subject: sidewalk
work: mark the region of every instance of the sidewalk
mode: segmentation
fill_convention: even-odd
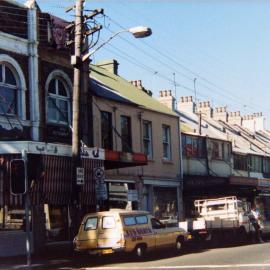
[[[71,244],[64,243],[66,244],[58,243],[59,244],[47,245],[44,253],[40,255],[32,255],[32,270],[49,269],[76,269],[81,268],[77,261],[76,263],[76,258],[73,253]],[[7,257],[0,258],[0,269],[6,270],[13,269],[27,269],[26,263],[27,263],[26,255],[23,256]],[[88,258],[84,258],[84,262],[87,263],[86,259]]]

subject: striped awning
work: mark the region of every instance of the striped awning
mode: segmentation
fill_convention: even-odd
[[[30,197],[32,205],[38,205],[46,203],[52,205],[67,205],[72,203],[72,161],[71,157],[63,156],[42,155],[34,154],[28,154],[28,174]],[[10,160],[16,158],[20,158],[20,155],[2,155],[0,158],[0,206],[4,205],[17,206],[23,206],[23,196],[15,196],[10,193]],[[84,167],[85,175],[85,184],[80,189],[79,193],[80,203],[86,206],[92,206],[96,204],[95,187],[95,181],[93,175],[93,169],[104,166],[104,160],[86,159],[82,159],[82,167]]]

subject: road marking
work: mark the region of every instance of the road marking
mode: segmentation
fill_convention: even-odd
[[[109,267],[98,267],[82,268],[85,270],[123,270],[150,269],[198,269],[205,269],[210,268],[208,269],[226,268],[230,268],[228,269],[235,268],[251,268],[253,269],[257,267],[270,267],[270,263],[266,263],[268,264],[236,264],[216,265],[188,265],[182,266],[184,265],[178,266],[142,266],[144,265],[136,266],[125,266],[127,267],[121,266],[123,267],[119,266],[113,267],[115,266]]]

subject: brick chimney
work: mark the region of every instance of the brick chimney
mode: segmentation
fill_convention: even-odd
[[[265,118],[262,113],[262,112],[258,113],[254,113],[250,115],[247,115],[243,116],[243,123],[242,121],[243,127],[244,127],[254,132],[257,131],[261,130],[265,130]]]
[[[181,96],[178,105],[178,110],[181,111],[188,113],[195,113],[195,111],[196,105],[194,101],[193,103],[193,97],[191,96]]]
[[[140,90],[141,90],[147,94],[148,95],[152,97],[153,94],[152,91],[145,88],[142,83],[142,80],[133,80],[129,82],[131,83],[131,84]]]
[[[175,101],[176,101],[174,97],[172,95],[172,91],[170,90],[163,90],[159,91],[159,99],[158,97],[159,102],[166,106],[172,110],[175,110]]]
[[[119,63],[114,59],[110,60],[99,61],[96,65],[103,68],[112,73],[116,75],[118,75],[118,69]]]
[[[220,120],[226,122],[228,121],[228,115],[227,108],[226,106],[224,107],[217,107],[214,109],[213,118],[215,120]]]
[[[212,118],[213,116],[213,110],[210,104],[210,101],[201,101],[203,102],[199,102],[198,105],[197,112],[203,114],[201,115],[207,118]]]
[[[240,113],[240,111],[235,111],[237,112],[231,112],[229,113],[228,122],[230,124],[236,124],[240,126],[242,126],[242,123],[243,119]]]

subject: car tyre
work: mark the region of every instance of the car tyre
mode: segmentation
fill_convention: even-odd
[[[183,244],[184,242],[182,238],[178,238],[176,241],[175,245],[175,249],[177,253],[178,253],[182,252],[183,248]]]
[[[145,257],[146,250],[146,246],[144,245],[137,245],[135,248],[134,252],[137,259],[141,259]]]

